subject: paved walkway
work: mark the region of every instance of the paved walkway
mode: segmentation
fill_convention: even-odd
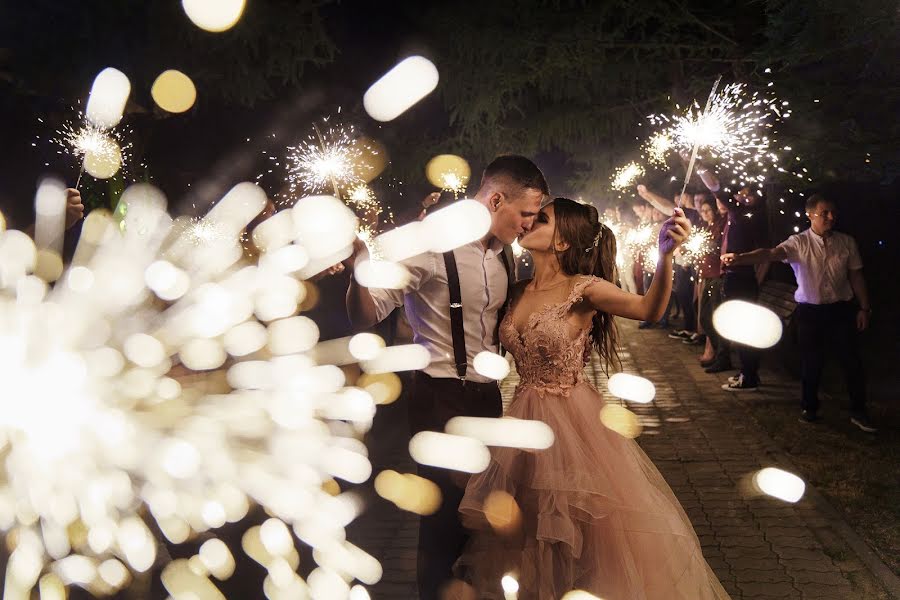
[[[891,598],[860,557],[867,550],[813,489],[796,505],[770,498],[755,496],[749,491],[749,476],[764,466],[792,467],[754,420],[742,401],[719,387],[725,378],[704,374],[691,350],[667,339],[662,331],[638,331],[631,322],[621,325],[623,367],[626,372],[639,374],[655,382],[657,393],[653,404],[628,406],[640,416],[644,428],[639,443],[662,472],[691,519],[702,544],[704,555],[734,600],[806,599],[827,600],[863,600]],[[375,497],[366,516],[352,526],[348,537],[382,561],[385,572],[382,582],[370,589],[373,599],[415,599],[416,519]],[[399,404],[384,407],[376,423],[376,443],[371,456],[376,472],[388,468],[409,473],[415,468],[406,451],[405,407]],[[778,379],[774,373],[762,372],[768,388],[792,394],[796,384]],[[595,362],[588,366],[588,375],[601,392],[606,389],[606,378]],[[513,373],[503,383],[504,401],[508,403],[518,377]]]

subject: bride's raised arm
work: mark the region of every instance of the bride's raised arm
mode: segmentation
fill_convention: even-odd
[[[689,237],[691,225],[681,209],[676,208],[673,216],[665,222],[660,231],[659,241],[660,255],[651,286],[643,296],[626,292],[612,283],[602,280],[597,280],[585,289],[584,297],[596,310],[631,319],[654,322],[661,319],[667,307],[672,287],[673,271],[672,258],[673,252]]]

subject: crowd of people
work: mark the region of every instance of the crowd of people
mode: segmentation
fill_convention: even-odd
[[[829,345],[833,348],[846,375],[851,405],[851,423],[869,434],[877,430],[866,412],[866,381],[856,335],[868,327],[871,310],[857,245],[852,236],[833,230],[837,214],[836,202],[818,193],[809,197],[804,208],[811,226],[772,247],[767,230],[762,195],[747,186],[730,195],[721,192],[713,174],[701,168],[700,176],[709,189],[691,194],[675,194],[670,198],[639,183],[629,212],[621,207],[607,208],[604,218],[621,232],[619,274],[621,287],[640,294],[649,287],[653,274],[643,254],[655,252],[645,246],[630,244],[628,233],[649,225],[652,233],[679,205],[694,227],[708,232],[703,254],[687,259],[682,251],[675,254],[673,293],[664,316],[658,322],[640,322],[639,329],[664,328],[672,340],[703,349],[697,359],[708,374],[736,371],[722,386],[726,391],[738,393],[758,390],[761,385],[759,374],[761,350],[725,339],[713,326],[713,314],[722,303],[729,300],[756,302],[771,262],[784,262],[792,266],[798,285],[794,298],[797,307],[790,318],[795,319],[802,374],[801,422],[814,424],[818,419],[818,390]],[[670,321],[679,318],[682,326],[673,328]]]

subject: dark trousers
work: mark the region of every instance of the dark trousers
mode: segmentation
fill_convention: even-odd
[[[468,533],[459,520],[458,508],[465,491],[466,477],[461,473],[444,469],[420,465],[417,472],[420,476],[431,480],[441,489],[442,501],[439,510],[432,515],[420,517],[417,568],[417,578],[420,600],[438,600],[441,588],[452,578],[452,567],[462,552],[468,539]],[[423,431],[443,432],[446,421],[455,416],[500,417],[503,411],[498,383],[481,384],[449,378],[434,378],[422,372],[415,372],[413,379],[409,410],[409,422],[413,434]]]
[[[721,278],[704,278],[701,292],[700,307],[700,322],[705,333],[708,337],[712,346],[717,364],[730,364],[730,342],[717,333],[713,324],[712,317],[714,312],[723,301]]]
[[[723,297],[725,301],[736,300],[742,300],[750,302],[756,302],[758,294],[758,285],[755,277],[755,273],[751,270],[746,271],[742,270],[734,272],[726,272],[723,278]],[[741,365],[741,373],[747,383],[753,385],[758,383],[758,374],[760,359],[760,353],[757,349],[741,344],[733,344],[738,354]]]
[[[856,323],[856,308],[850,301],[819,305],[798,304],[793,317],[796,321],[801,357],[802,397],[800,407],[815,414],[819,406],[818,391],[828,346],[832,346],[845,373],[851,405],[851,412],[855,415],[865,415],[866,385],[863,363],[858,351]]]
[[[694,274],[692,267],[675,266],[674,294],[681,309],[684,319],[684,329],[690,331],[696,331],[697,327],[697,318],[694,300],[694,282],[692,279]]]

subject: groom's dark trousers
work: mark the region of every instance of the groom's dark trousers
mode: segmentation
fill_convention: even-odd
[[[439,600],[441,590],[453,576],[451,568],[462,552],[469,535],[459,520],[458,508],[465,491],[465,473],[439,468],[418,465],[418,474],[438,485],[443,497],[438,512],[420,518],[417,569],[417,578],[420,600]],[[420,371],[413,374],[409,408],[409,423],[413,434],[423,431],[443,432],[446,421],[455,416],[500,417],[502,413],[500,390],[496,382],[488,383],[464,382],[454,378],[434,378]]]

